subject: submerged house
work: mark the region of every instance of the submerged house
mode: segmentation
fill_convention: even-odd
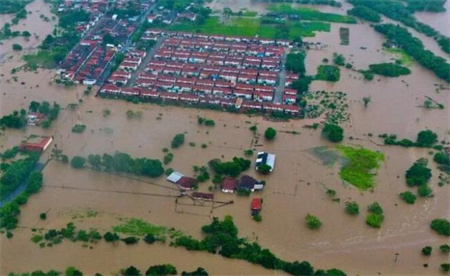
[[[235,179],[228,177],[227,177],[222,180],[221,187],[222,192],[227,193],[234,193],[235,190],[238,186],[238,181]]]
[[[261,165],[264,164],[265,164],[271,167],[270,172],[272,172],[274,168],[275,162],[275,154],[271,154],[266,152],[259,152],[257,156],[256,163],[256,170],[258,170]]]
[[[239,189],[241,189],[253,192],[255,191],[262,190],[264,187],[264,183],[261,181],[259,181],[250,176],[246,175],[243,175],[240,180],[239,183]]]

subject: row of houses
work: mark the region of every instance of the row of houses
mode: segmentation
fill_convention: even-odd
[[[157,100],[159,99],[169,101],[177,102],[177,101],[186,103],[195,104],[215,105],[225,107],[234,107],[243,110],[256,110],[270,112],[284,112],[295,116],[299,114],[300,110],[298,106],[285,104],[277,104],[269,102],[261,102],[253,100],[245,100],[241,97],[227,98],[210,95],[205,95],[205,96],[187,93],[176,93],[144,89],[133,87],[121,87],[109,84],[105,84],[99,91],[100,95],[110,96],[133,97],[137,97],[146,100]]]
[[[208,34],[196,33],[176,31],[170,31],[158,29],[152,29],[145,32],[145,36],[155,37],[155,39],[159,37],[172,38],[180,39],[183,41],[191,39],[196,40],[204,40],[209,41],[213,43],[217,41],[226,42],[233,45],[247,45],[254,44],[263,46],[268,47],[272,46],[283,47],[289,47],[293,46],[292,41],[281,39],[268,39],[252,37],[242,36],[231,36]]]

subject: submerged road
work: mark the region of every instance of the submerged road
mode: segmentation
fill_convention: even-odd
[[[279,75],[278,86],[277,86],[274,94],[274,98],[273,102],[276,103],[280,103],[282,102],[282,98],[285,87],[286,76],[286,72],[285,65],[287,57],[287,51],[283,54],[281,62],[281,69]]]

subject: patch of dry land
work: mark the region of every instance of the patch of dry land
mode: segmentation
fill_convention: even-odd
[[[214,190],[215,200],[235,203],[217,208],[176,204],[174,196],[180,193],[163,177],[134,179],[86,169],[77,169],[53,160],[43,169],[44,183],[41,193],[32,196],[21,209],[19,227],[13,231],[14,237],[10,239],[0,234],[0,276],[12,272],[25,272],[54,269],[62,271],[69,266],[75,266],[89,276],[97,272],[108,275],[131,265],[144,269],[154,264],[171,263],[181,271],[192,271],[201,265],[212,275],[248,274],[252,275],[281,274],[285,272],[271,270],[239,260],[228,259],[205,252],[193,252],[160,243],[149,245],[141,241],[136,245],[128,246],[121,242],[117,247],[103,241],[88,247],[65,240],[60,244],[42,248],[31,241],[32,228],[59,229],[72,222],[80,229],[95,228],[102,233],[121,223],[120,218],[138,218],[156,225],[172,227],[196,238],[202,238],[200,227],[211,222],[212,217],[232,216],[241,236],[258,243],[286,261],[306,260],[316,268],[338,268],[350,275],[422,275],[439,274],[440,263],[448,262],[448,255],[440,254],[438,247],[449,239],[436,234],[428,227],[432,219],[450,217],[449,185],[438,186],[438,171],[427,148],[384,147],[377,134],[390,133],[414,140],[418,132],[427,128],[437,132],[440,141],[450,139],[450,90],[436,90],[435,84],[443,83],[414,62],[411,66],[412,74],[392,79],[376,76],[372,82],[364,81],[358,72],[341,67],[341,80],[336,83],[313,81],[311,90],[342,91],[347,93],[350,118],[343,125],[345,133],[344,145],[359,146],[383,153],[384,159],[376,173],[374,190],[362,192],[339,178],[339,163],[326,165],[310,151],[314,148],[335,146],[321,137],[320,130],[303,128],[319,120],[292,120],[288,122],[269,122],[260,117],[180,107],[128,103],[124,101],[96,98],[93,93],[83,98],[84,87],[64,88],[51,82],[55,72],[51,70],[10,74],[10,70],[21,65],[20,56],[2,60],[0,84],[0,116],[27,107],[30,101],[56,101],[63,107],[84,98],[77,110],[63,109],[48,131],[38,127],[28,127],[24,130],[7,130],[0,138],[0,152],[12,147],[31,134],[53,135],[55,144],[68,156],[124,152],[135,158],[147,157],[163,160],[163,148],[170,148],[170,142],[177,133],[185,133],[186,141],[180,148],[170,150],[174,155],[173,162],[164,166],[193,176],[193,165],[204,166],[212,159],[231,160],[234,156],[243,157],[246,149],[262,150],[276,154],[276,169],[267,176],[256,174],[253,154],[251,168],[245,173],[266,181],[264,190],[247,198]],[[333,24],[331,33],[322,33],[307,41],[320,41],[329,46],[320,50],[309,50],[306,61],[307,72],[312,75],[324,57],[331,60],[333,52],[340,52],[357,68],[366,68],[370,63],[388,61],[396,56],[382,51],[383,38],[366,24],[350,25],[350,46],[339,46],[339,24]],[[404,180],[405,171],[419,158],[429,158],[433,176],[429,182],[435,196],[428,198],[418,198],[414,205],[408,205],[399,198],[399,193],[409,189]],[[366,207],[376,201],[383,207],[385,219],[380,229],[371,228],[365,224]],[[253,196],[263,198],[262,222],[255,222],[250,215],[250,203]],[[311,230],[306,227],[304,218],[309,213],[316,216],[324,223],[319,230]],[[445,106],[444,110],[419,108],[427,95]],[[359,202],[360,213],[357,217],[345,214],[345,201]],[[266,141],[262,134],[267,127],[274,127],[279,132],[273,141]],[[214,128],[197,124],[197,116],[215,120]],[[421,248],[429,245],[435,248],[431,257],[421,256]],[[127,119],[127,110],[142,111],[141,118]],[[84,124],[88,128],[80,134],[71,131],[74,124]],[[261,135],[257,142],[249,128],[256,124]],[[207,192],[212,182],[199,183],[199,191]],[[328,189],[335,190],[337,200],[332,200],[326,193]],[[365,109],[362,97],[371,97],[371,103]],[[40,159],[44,162],[50,157],[50,149]],[[40,220],[39,214],[47,211],[47,220]],[[111,110],[110,116],[102,116],[105,109]]]

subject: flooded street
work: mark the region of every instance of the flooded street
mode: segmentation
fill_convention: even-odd
[[[429,224],[433,218],[450,218],[449,185],[437,186],[439,172],[430,160],[433,176],[430,183],[435,196],[427,199],[419,198],[414,205],[406,205],[397,194],[409,190],[404,179],[404,173],[420,157],[431,158],[427,149],[377,146],[382,143],[377,134],[389,133],[414,140],[418,132],[427,128],[436,132],[441,140],[450,140],[450,90],[436,90],[435,84],[443,84],[434,75],[414,62],[411,66],[412,74],[397,78],[375,77],[373,81],[365,81],[359,72],[341,67],[341,80],[336,83],[313,81],[311,91],[346,91],[349,102],[350,120],[344,124],[346,138],[343,144],[364,147],[383,152],[386,159],[378,171],[374,192],[362,192],[340,180],[338,164],[328,167],[310,153],[311,148],[333,145],[321,138],[320,131],[303,128],[311,121],[269,122],[260,117],[178,107],[128,103],[124,101],[96,98],[93,93],[85,98],[78,110],[62,110],[50,129],[44,130],[38,127],[28,127],[25,131],[9,130],[0,139],[0,151],[13,147],[29,134],[54,135],[54,142],[67,156],[125,152],[133,157],[164,158],[163,148],[170,148],[170,142],[177,133],[186,133],[186,142],[181,148],[172,150],[175,159],[164,168],[171,168],[190,176],[194,174],[192,167],[205,165],[213,158],[229,160],[235,156],[244,157],[244,150],[253,148],[254,138],[248,127],[256,123],[260,133],[270,126],[279,131],[276,140],[269,142],[261,138],[255,151],[264,150],[277,155],[275,171],[267,176],[258,175],[252,166],[246,173],[266,181],[265,190],[252,196],[263,198],[262,222],[255,222],[250,215],[250,198],[214,192],[215,198],[220,201],[234,200],[234,204],[218,208],[176,205],[174,198],[159,196],[178,195],[176,191],[164,188],[174,186],[162,178],[140,181],[87,169],[78,170],[52,160],[44,170],[44,189],[22,206],[19,225],[11,240],[0,234],[0,276],[12,272],[29,272],[35,270],[63,269],[74,265],[88,275],[98,272],[108,275],[131,265],[144,269],[154,264],[171,263],[181,271],[192,271],[201,265],[211,274],[284,275],[281,271],[268,270],[243,261],[229,259],[203,252],[190,252],[182,248],[173,248],[165,244],[148,245],[141,241],[138,245],[127,246],[123,243],[116,247],[102,241],[91,249],[66,240],[52,248],[41,248],[31,241],[31,228],[58,229],[73,221],[79,229],[97,228],[101,232],[110,231],[112,226],[119,224],[118,218],[140,218],[156,225],[173,227],[197,238],[201,238],[201,226],[210,222],[213,216],[232,215],[242,237],[248,237],[287,261],[306,260],[316,268],[338,268],[352,275],[439,275],[439,264],[449,261],[437,248],[449,240],[430,231]],[[79,101],[86,87],[66,88],[50,82],[56,71],[21,72],[11,75],[9,71],[22,65],[18,54],[13,59],[2,59],[0,85],[0,117],[28,106],[30,101],[55,101],[63,107]],[[331,33],[320,33],[304,41],[325,43],[326,49],[307,51],[307,75],[314,75],[325,57],[332,61],[333,52],[342,53],[355,69],[366,69],[369,64],[392,61],[395,56],[381,50],[384,39],[365,22],[350,26],[350,46],[339,45],[339,24],[332,24]],[[16,26],[43,37],[52,31],[54,22],[45,22],[38,17],[40,13],[49,13],[48,7],[38,0],[26,7],[34,12]],[[385,219],[380,230],[365,225],[366,207],[377,200],[384,209]],[[215,0],[210,4],[220,11],[226,5],[233,5],[233,10],[247,7],[251,10],[262,11],[266,4],[255,1]],[[303,219],[309,213],[318,216],[324,225],[317,231],[308,230]],[[351,200],[359,203],[361,214],[354,218],[344,212],[345,202]],[[420,108],[427,96],[444,105],[444,110]],[[216,127],[198,126],[197,116],[213,119]],[[127,110],[143,111],[142,119],[126,119]],[[437,251],[430,257],[421,256],[420,250],[428,244]],[[71,129],[77,122],[88,126],[83,134],[72,133]],[[334,189],[341,202],[333,202],[326,194],[327,189]],[[89,209],[97,211],[98,216],[89,218],[78,216]],[[49,24],[48,28],[31,29],[30,19],[41,24]],[[212,182],[200,183],[200,191],[207,192]],[[364,108],[362,97],[372,97],[369,106]],[[48,211],[47,221],[40,220],[39,214]],[[103,109],[110,109],[112,114],[104,118]],[[49,158],[50,151],[46,151],[42,160]],[[5,50],[8,55],[11,47],[1,47]]]

